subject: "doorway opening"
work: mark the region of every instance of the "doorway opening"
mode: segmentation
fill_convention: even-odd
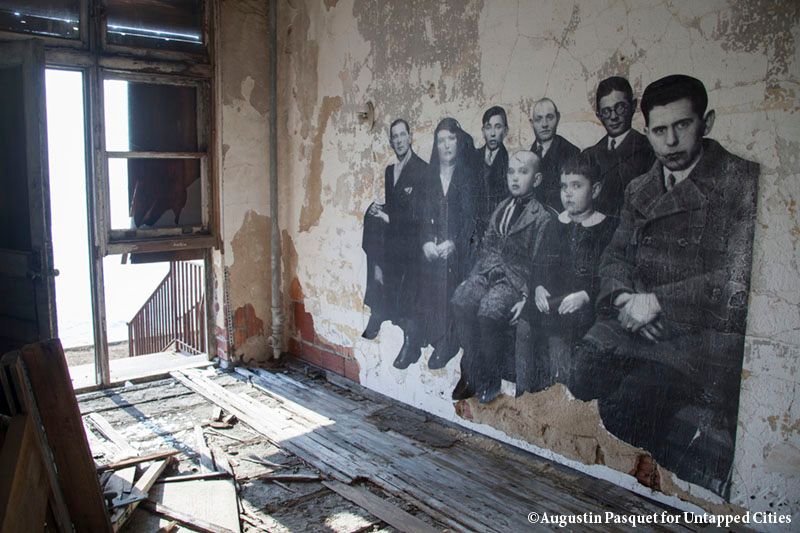
[[[59,337],[65,350],[68,366],[89,365],[90,375],[94,375],[95,340],[91,293],[90,242],[86,179],[86,137],[84,127],[84,74],[80,71],[47,68],[45,72],[51,227],[53,246],[53,261],[60,274],[55,278],[57,315]]]
[[[86,143],[90,142],[85,130],[85,75],[82,71],[47,68],[46,73],[51,219],[55,265],[60,271],[56,281],[56,303],[60,338],[64,347],[74,388],[83,389],[96,385],[98,353],[107,353],[110,383],[121,382],[166,372],[172,369],[208,363],[204,250],[108,253],[101,261],[91,254],[100,254],[92,245],[90,195],[102,194],[102,188],[86,180]],[[167,226],[182,232],[199,222],[200,200],[193,190],[199,189],[199,166],[193,159],[188,166],[182,160],[164,170],[159,164],[172,161],[160,159],[147,167],[138,158],[108,158],[107,175],[108,209],[105,213],[111,228],[122,232]],[[105,140],[108,148],[124,155],[139,147],[141,134],[132,115],[136,111],[129,100],[141,88],[123,81],[105,82],[104,101]],[[181,208],[174,208],[175,203],[158,201],[173,191],[176,180],[182,185]],[[143,205],[147,206],[147,214],[152,220],[137,220],[135,216]],[[93,306],[93,291],[101,296]],[[97,273],[91,270],[93,260]]]

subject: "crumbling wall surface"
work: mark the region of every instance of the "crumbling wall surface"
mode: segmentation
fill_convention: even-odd
[[[229,360],[253,364],[269,356],[268,337],[270,333],[270,234],[268,152],[268,35],[267,2],[252,0],[224,0],[219,3],[219,19],[217,53],[217,81],[215,98],[218,112],[217,133],[221,150],[218,164],[219,182],[218,209],[223,250],[215,265],[218,301],[224,303],[215,309],[219,342],[230,352],[225,355]]]
[[[341,373],[348,367],[364,385],[428,411],[645,493],[650,486],[676,498],[666,500],[686,508],[691,501],[703,507],[800,513],[800,402],[798,398],[798,358],[800,354],[799,177],[800,129],[797,92],[800,75],[798,4],[791,0],[637,2],[534,0],[462,1],[294,0],[282,2],[279,14],[279,62],[281,217],[285,255],[290,245],[291,258],[284,260],[284,283],[293,352]],[[386,322],[375,342],[360,338],[370,312],[362,303],[367,263],[361,247],[363,213],[372,201],[383,199],[383,170],[394,160],[387,138],[387,126],[397,116],[409,120],[414,133],[413,148],[425,161],[430,157],[434,125],[444,116],[454,116],[477,140],[481,140],[481,113],[492,104],[504,105],[509,114],[508,150],[527,148],[534,139],[528,119],[533,102],[544,95],[555,99],[562,113],[559,133],[583,149],[596,142],[604,133],[592,110],[597,82],[612,74],[628,77],[638,98],[646,84],[673,72],[694,75],[704,82],[717,117],[712,135],[730,151],[761,164],[753,272],[741,394],[731,504],[647,464],[639,450],[610,436],[599,421],[596,404],[575,401],[563,387],[519,398],[504,397],[486,406],[449,400],[458,375],[456,358],[444,370],[427,370],[428,348],[420,362],[401,372],[391,365],[402,343],[402,331]],[[249,104],[254,92],[247,79],[225,84],[231,97],[223,112],[248,124],[259,116],[258,107]],[[263,215],[248,199],[245,206],[226,216],[226,228],[238,228],[245,218],[257,223]],[[234,159],[229,151],[225,168],[241,173],[240,183],[247,182],[255,155]],[[359,116],[369,101],[375,105],[374,127]],[[637,112],[633,127],[642,131],[643,117]],[[248,46],[246,62],[257,50]]]

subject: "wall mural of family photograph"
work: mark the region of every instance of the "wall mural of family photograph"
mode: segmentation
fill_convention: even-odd
[[[759,166],[730,153],[711,137],[715,116],[702,81],[680,73],[652,81],[642,93],[640,105],[627,79],[611,76],[597,85],[595,114],[608,133],[594,145],[581,150],[557,133],[560,117],[556,100],[541,97],[532,107],[532,147],[509,153],[504,144],[509,119],[501,106],[488,107],[482,118],[483,145],[478,147],[456,118],[445,117],[436,125],[429,162],[414,152],[414,125],[398,116],[389,127],[389,142],[398,160],[384,171],[385,204],[372,203],[365,215],[363,243],[368,269],[365,298],[371,316],[362,337],[373,340],[386,320],[402,328],[405,340],[393,363],[398,370],[419,362],[424,346],[433,346],[428,368],[443,369],[461,352],[460,362],[447,368],[460,374],[451,398],[490,404],[501,392],[502,379],[515,384],[517,396],[562,383],[577,400],[597,400],[604,427],[620,439],[650,452],[658,463],[681,478],[728,497],[734,448],[755,220]],[[636,111],[643,113],[644,133],[631,128]]]

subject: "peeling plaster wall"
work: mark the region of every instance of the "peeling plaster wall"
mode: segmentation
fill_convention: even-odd
[[[797,92],[800,70],[798,4],[792,0],[618,1],[473,0],[469,1],[287,0],[279,12],[279,113],[281,197],[285,279],[292,350],[313,362],[353,377],[368,387],[428,411],[590,473],[686,508],[767,510],[800,513],[800,403],[798,399],[798,358],[800,354],[799,177],[800,127]],[[457,379],[457,359],[438,372],[426,369],[429,348],[419,363],[399,372],[391,364],[402,343],[402,331],[386,322],[376,342],[359,338],[369,315],[362,303],[367,263],[361,247],[362,215],[371,201],[382,198],[383,169],[393,161],[386,130],[392,119],[403,116],[413,125],[415,150],[427,161],[431,153],[433,127],[443,115],[455,116],[476,139],[481,139],[481,113],[492,104],[504,105],[509,115],[508,150],[529,147],[533,137],[528,120],[533,101],[545,95],[555,98],[563,115],[558,132],[582,148],[595,143],[605,132],[592,113],[596,82],[614,73],[628,77],[638,97],[649,82],[670,73],[689,73],[704,80],[718,118],[712,135],[731,151],[762,164],[753,271],[731,503],[642,463],[640,451],[612,437],[601,427],[595,403],[576,402],[563,387],[481,406],[471,402],[454,405],[448,397]],[[357,118],[367,101],[375,103],[376,121],[372,131]],[[637,112],[633,127],[642,130],[643,117]],[[652,495],[646,485],[661,489]]]
[[[230,352],[225,355],[229,360],[253,364],[268,357],[271,316],[270,299],[270,238],[268,152],[268,35],[267,2],[262,0],[221,0],[219,10],[216,99],[218,115],[217,127],[220,146],[218,211],[223,250],[215,256],[216,301],[223,303],[215,307],[218,338],[223,347],[230,346]]]

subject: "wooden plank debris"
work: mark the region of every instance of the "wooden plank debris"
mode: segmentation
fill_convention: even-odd
[[[236,414],[238,418],[278,446],[302,457],[318,469],[343,482],[349,482],[361,475],[348,458],[339,456],[326,448],[318,448],[316,454],[305,453],[307,449],[317,447],[309,435],[284,429],[281,420],[270,420],[268,415],[240,396],[232,393],[198,373],[188,373],[176,371],[171,373],[173,377],[208,400],[219,405],[228,412]]]
[[[404,533],[439,533],[438,530],[415,516],[394,505],[365,489],[358,487],[346,485],[335,481],[323,481],[322,484],[344,497],[383,521]]]
[[[270,472],[266,473],[249,476],[240,478],[239,479],[273,481],[306,482],[313,482],[320,481],[324,478],[318,475],[308,474],[277,474]]]
[[[165,459],[153,463],[142,475],[134,485],[132,495],[146,495],[172,460],[171,456]],[[129,505],[114,512],[112,518],[113,529],[115,532],[119,531],[132,514],[141,501],[134,501]]]
[[[93,460],[70,379],[66,360],[60,342],[56,339],[26,346],[18,353],[27,370],[26,377],[39,414],[41,424],[44,428],[64,500],[74,527],[79,531],[110,531],[110,524]]]
[[[199,424],[194,427],[194,432],[196,444],[196,448],[195,450],[198,454],[198,463],[201,473],[214,472],[216,469],[211,451],[206,442],[202,427]]]
[[[163,459],[174,456],[181,452],[177,450],[162,450],[133,457],[98,466],[96,468],[97,472],[99,473],[109,470],[116,470],[138,464]]]
[[[224,471],[214,471],[216,472],[211,472],[192,474],[177,475],[164,477],[156,481],[160,484],[165,483],[182,482],[198,480],[215,479],[231,477],[231,473]]]
[[[120,451],[117,458],[121,459],[138,456],[140,452],[135,447],[131,446],[125,437],[117,430],[99,413],[90,413],[86,418],[101,435],[113,443]]]
[[[18,415],[11,419],[8,431],[4,436],[0,456],[0,531],[11,533],[22,533],[29,530],[31,523],[44,523],[47,511],[50,486],[45,470],[44,459],[36,443],[34,424],[30,416]]]

